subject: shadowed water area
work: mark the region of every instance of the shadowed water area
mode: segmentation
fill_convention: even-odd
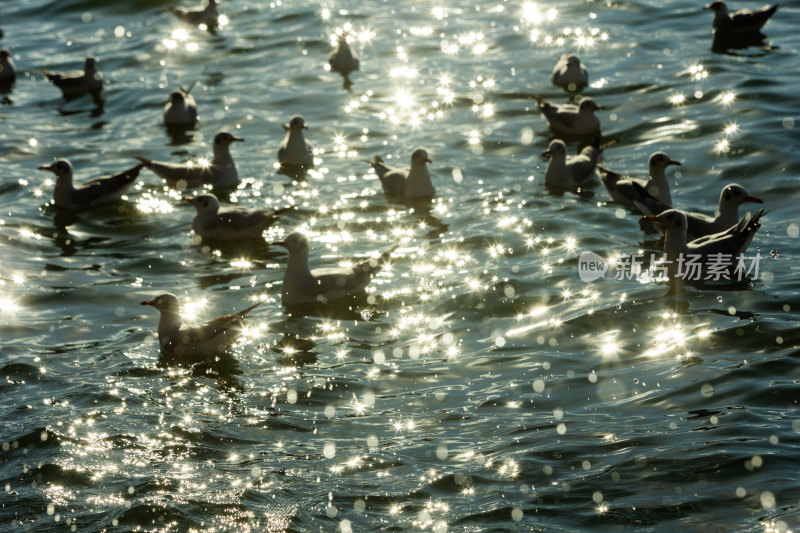
[[[800,122],[797,91],[800,9],[788,1],[764,28],[765,42],[740,50],[712,52],[711,14],[697,1],[416,2],[219,1],[226,24],[214,33],[178,22],[161,1],[19,0],[0,4],[0,28],[19,72],[0,109],[0,531],[547,531],[796,531],[800,529],[798,337],[800,224]],[[756,279],[688,285],[677,293],[661,282],[614,274],[584,283],[579,275],[579,256],[587,250],[604,257],[659,254],[662,238],[636,212],[611,202],[602,184],[556,195],[544,187],[549,129],[536,107],[536,95],[560,104],[575,98],[549,83],[553,64],[566,51],[577,53],[590,72],[590,85],[582,92],[601,105],[603,166],[644,179],[649,155],[661,149],[683,164],[667,168],[674,205],[713,214],[722,186],[736,181],[760,199],[766,215],[746,255],[760,257]],[[133,167],[136,155],[174,163],[211,157],[211,139],[222,130],[245,139],[231,147],[242,185],[221,197],[222,205],[266,209],[295,205],[258,240],[240,243],[202,242],[191,230],[194,208],[176,192],[145,168],[120,204],[73,215],[50,206],[55,176],[36,168],[63,157],[73,162],[76,183]],[[309,237],[312,269],[360,262],[398,246],[356,307],[309,315],[286,313],[280,295],[287,253],[273,244],[297,230]],[[180,297],[186,323],[197,324],[265,300],[251,312],[241,342],[219,364],[190,368],[167,365],[159,357],[156,310],[138,304],[168,291]],[[367,161],[379,154],[390,166],[406,166],[415,147],[425,147],[437,196],[429,203],[387,199]],[[105,82],[102,98],[65,101],[41,71],[78,69],[89,54],[96,57]],[[305,116],[305,137],[315,148],[315,168],[301,177],[275,168],[283,127],[295,113]],[[162,106],[172,90],[189,86],[200,111],[196,129],[166,131]],[[338,33],[348,32],[361,64],[345,88],[341,76],[325,68]],[[761,5],[740,0],[731,9]]]

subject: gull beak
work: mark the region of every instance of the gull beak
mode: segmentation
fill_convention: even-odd
[[[194,202],[194,198],[192,197],[185,196],[180,199],[185,202],[192,203]]]
[[[244,139],[240,137],[232,137],[232,141],[240,142],[244,142]]]
[[[654,222],[658,222],[658,216],[654,215],[646,215],[641,218],[641,220],[646,221]]]
[[[673,165],[682,166],[682,164],[678,161],[674,160],[670,160],[667,165]]]
[[[749,202],[760,203],[758,204],[763,204],[763,201],[757,197],[751,195],[746,197],[745,201]]]
[[[548,149],[547,149],[543,151],[541,155],[545,157],[551,157],[552,154],[550,150]]]
[[[432,163],[432,160],[430,158],[426,158],[425,161],[425,162],[430,163]]]
[[[711,9],[711,5],[709,4],[708,4],[703,7],[704,10],[709,10]]]
[[[42,165],[38,167],[37,168],[41,170],[45,170],[52,171],[52,166],[50,165]]]
[[[605,106],[599,105],[597,106],[597,110],[604,110],[607,108],[603,107]]]
[[[153,305],[153,301],[151,300],[146,300],[141,302],[140,301],[140,305],[154,306]]]
[[[275,241],[270,244],[280,246],[285,248],[286,246],[286,245],[285,241]]]
[[[289,126],[285,124],[281,124],[282,128],[286,131],[289,131]]]
[[[308,129],[308,127],[305,123],[302,128],[303,129]]]

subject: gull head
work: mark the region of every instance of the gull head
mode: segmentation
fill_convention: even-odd
[[[721,202],[732,203],[737,206],[747,202],[762,203],[764,202],[760,199],[751,195],[741,186],[734,183],[726,186],[721,193]]]
[[[425,149],[419,148],[412,152],[411,159],[411,165],[424,165],[432,162],[427,153]]]
[[[579,57],[573,54],[571,54],[567,56],[567,64],[571,66],[575,66],[579,67],[581,63]]]
[[[273,242],[274,245],[282,246],[288,250],[290,254],[304,251],[307,252],[308,248],[308,241],[306,237],[299,233],[295,232],[290,234],[282,241]]]
[[[666,167],[672,165],[682,166],[680,162],[673,160],[664,152],[659,151],[652,154],[649,159],[649,168],[651,176],[658,171],[663,172]]]
[[[228,147],[231,143],[236,142],[244,142],[244,138],[237,137],[228,132],[221,132],[216,134],[214,138],[214,148],[221,147]]]
[[[304,129],[308,129],[303,116],[299,115],[293,115],[290,120],[289,125],[282,125],[283,129],[287,131],[293,131],[300,132]]]
[[[671,229],[686,233],[687,223],[686,215],[681,211],[674,209],[668,209],[657,215],[649,215],[642,218],[646,220],[659,223],[667,231]]]
[[[705,5],[704,8],[706,10],[711,10],[715,13],[721,13],[727,16],[728,10],[726,4],[722,1],[715,1],[710,4]]]
[[[184,97],[184,93],[179,90],[175,90],[177,91],[172,91],[169,96],[169,101],[173,104],[178,104],[183,103],[185,99]]]
[[[179,313],[180,305],[177,297],[170,293],[164,293],[155,298],[156,299],[142,301],[140,304],[150,306],[155,308],[161,312],[169,312],[177,314]]]
[[[579,107],[579,113],[593,113],[598,110],[604,110],[604,108],[596,103],[593,99],[588,97],[585,97],[580,100]]]
[[[65,179],[72,179],[73,170],[70,162],[65,159],[60,159],[49,165],[43,165],[38,167],[38,169],[51,171],[55,174],[58,180]]]
[[[552,160],[559,159],[566,159],[566,145],[563,140],[557,139],[553,139],[550,143],[547,149],[541,153],[542,155],[548,157]]]
[[[217,213],[220,207],[217,197],[212,194],[205,194],[195,197],[182,197],[183,200],[193,205],[199,214],[204,213]]]
[[[8,48],[2,47],[4,48],[0,48],[0,60],[7,60],[10,56],[10,52]]]
[[[85,63],[85,70],[88,71],[92,71],[96,69],[96,62],[97,62],[96,58],[90,56],[86,58]]]

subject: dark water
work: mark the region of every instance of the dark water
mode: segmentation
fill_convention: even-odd
[[[797,2],[787,2],[765,29],[768,45],[726,54],[711,53],[711,15],[696,2],[553,2],[523,7],[523,2],[222,2],[230,23],[216,35],[179,25],[161,1],[126,2],[24,0],[2,3],[0,24],[21,74],[0,113],[0,229],[2,302],[0,348],[0,531],[79,531],[787,531],[800,529],[798,311],[799,131]],[[722,185],[738,181],[770,209],[748,253],[761,255],[759,278],[747,284],[713,284],[671,296],[664,285],[607,277],[587,284],[578,278],[578,255],[586,249],[606,256],[659,250],[657,235],[642,232],[634,214],[609,203],[601,185],[583,194],[549,195],[543,184],[548,127],[535,110],[534,95],[567,101],[548,81],[555,58],[568,49],[580,53],[592,76],[591,95],[601,104],[606,167],[640,175],[651,152],[662,149],[684,164],[671,178],[675,204],[712,211]],[[354,318],[289,317],[279,303],[285,253],[269,245],[221,248],[193,242],[190,208],[145,170],[124,205],[66,219],[48,207],[52,176],[35,168],[60,156],[72,160],[78,181],[130,167],[133,153],[175,161],[208,155],[212,135],[225,128],[247,139],[232,150],[244,183],[232,200],[249,207],[295,204],[298,208],[270,231],[270,241],[299,228],[311,237],[313,267],[334,265],[400,244],[391,266],[370,285],[376,303]],[[267,303],[254,311],[247,340],[235,350],[236,364],[211,374],[158,365],[155,311],[137,304],[167,290],[198,303],[197,320],[212,318],[266,294]],[[379,154],[403,164],[417,145],[429,150],[438,198],[429,213],[387,200],[363,159]],[[282,124],[294,113],[304,114],[321,163],[305,182],[296,183],[273,169]],[[88,98],[65,103],[40,70],[78,68],[87,54],[96,54],[107,85],[101,110]],[[193,83],[202,121],[187,139],[171,139],[160,124],[162,102],[172,88]],[[331,34],[349,22],[357,33],[362,68],[349,92],[325,69]]]

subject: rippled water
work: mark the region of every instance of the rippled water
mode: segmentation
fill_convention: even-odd
[[[24,0],[3,3],[1,25],[21,75],[0,111],[1,270],[0,529],[43,531],[213,530],[294,531],[783,531],[800,528],[797,326],[800,301],[798,227],[798,9],[787,4],[765,28],[769,45],[720,55],[711,52],[711,15],[696,2],[373,2],[221,2],[230,23],[216,35],[178,24],[163,1],[129,2]],[[749,251],[761,253],[760,277],[752,283],[706,285],[668,296],[666,285],[612,277],[585,284],[578,278],[578,257],[585,249],[604,255],[658,252],[657,234],[643,232],[634,214],[609,203],[602,185],[580,194],[550,195],[543,185],[548,128],[535,109],[534,95],[567,101],[548,81],[557,55],[578,51],[591,72],[590,94],[601,104],[606,167],[641,175],[650,153],[661,148],[684,164],[671,178],[675,204],[712,211],[721,186],[736,180],[770,209]],[[232,149],[244,184],[230,200],[249,207],[297,205],[267,236],[270,241],[301,228],[312,241],[312,267],[331,266],[399,245],[390,267],[370,285],[376,303],[355,318],[289,317],[279,302],[285,252],[269,245],[221,247],[192,240],[192,208],[145,170],[124,205],[65,218],[48,206],[53,176],[35,169],[59,156],[71,159],[79,181],[132,166],[134,154],[175,161],[209,155],[212,135],[226,128],[247,139]],[[268,302],[253,312],[247,340],[235,350],[236,366],[209,373],[160,366],[155,334],[157,312],[138,303],[168,290],[192,301],[198,321],[224,314],[264,294]],[[428,149],[438,198],[429,209],[386,200],[364,160],[378,155],[403,165],[417,145]],[[320,162],[305,182],[295,182],[272,167],[284,124],[294,112],[305,116]],[[102,109],[86,98],[65,103],[40,70],[78,68],[87,54],[96,54],[107,85]],[[160,124],[162,103],[172,88],[193,83],[202,121],[186,138],[170,138]],[[325,68],[332,33],[350,23],[362,64],[349,91]]]

